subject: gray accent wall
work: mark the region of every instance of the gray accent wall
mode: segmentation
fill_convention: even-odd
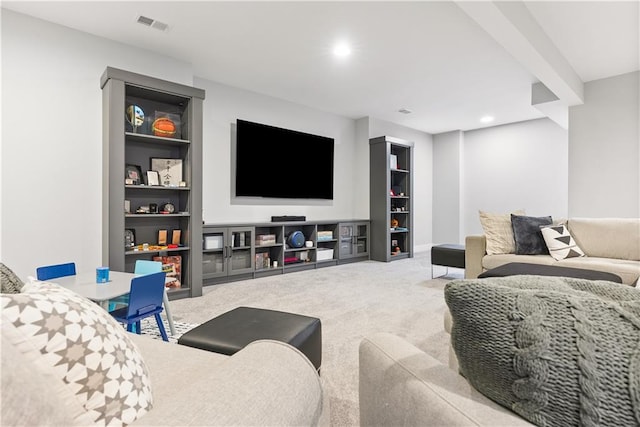
[[[569,215],[575,217],[640,217],[640,175],[639,92],[640,71],[585,83],[585,104],[569,108]]]

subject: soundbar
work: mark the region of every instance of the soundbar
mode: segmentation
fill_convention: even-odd
[[[272,222],[282,222],[301,221],[306,221],[306,216],[272,216],[271,219]]]

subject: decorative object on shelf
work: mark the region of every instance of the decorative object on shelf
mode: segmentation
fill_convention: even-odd
[[[171,214],[175,213],[175,207],[172,203],[168,202],[169,203],[165,203],[162,207],[161,213],[167,214]]]
[[[147,176],[147,184],[150,186],[158,186],[160,185],[159,174],[157,171],[153,170],[149,170],[146,172]]]
[[[396,169],[398,168],[397,159],[397,155],[390,154],[390,168],[392,169]]]
[[[136,214],[146,214],[150,213],[150,210],[148,205],[146,206],[139,206],[136,211]]]
[[[124,200],[124,209],[125,213],[130,213],[130,201],[128,200]]]
[[[139,165],[127,164],[125,167],[125,184],[138,185],[143,184],[142,177],[141,167]],[[126,181],[130,179],[130,182]]]
[[[396,218],[392,218],[391,221],[391,228],[397,228],[399,226],[399,222]]]
[[[181,237],[181,230],[177,229],[172,231],[172,245],[176,245],[178,246],[180,245]]]
[[[180,115],[171,113],[155,111],[155,119],[152,125],[152,131],[155,136],[173,138],[180,138]]]
[[[144,112],[140,106],[134,105],[129,105],[126,110],[126,119],[129,124],[131,124],[134,133],[136,133],[138,128],[144,124]]]
[[[397,246],[393,248],[392,254],[393,256],[401,254],[401,251],[399,247]]]
[[[291,232],[287,238],[287,242],[290,247],[293,248],[302,248],[304,245],[306,240],[304,235],[301,231],[297,230],[292,232]]]
[[[161,185],[172,187],[178,187],[181,180],[183,180],[182,171],[183,162],[182,159],[164,158],[151,158],[151,169],[159,172]]]
[[[150,203],[149,206],[149,213],[158,213],[158,205],[155,203]]]
[[[133,229],[125,229],[124,234],[125,250],[131,250],[134,248],[135,244],[135,230]]]
[[[186,181],[180,181],[179,183],[179,187],[187,187],[187,185]]]
[[[169,118],[163,117],[155,120],[152,125],[153,135],[161,137],[173,137],[176,132],[176,128],[174,123]]]
[[[158,245],[160,245],[162,246],[167,244],[167,230],[162,229],[164,230],[158,230]]]

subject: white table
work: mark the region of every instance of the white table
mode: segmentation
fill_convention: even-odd
[[[109,300],[128,294],[131,288],[131,281],[136,275],[132,273],[110,271],[109,275],[110,281],[106,283],[96,283],[96,274],[95,271],[91,273],[84,273],[52,279],[50,280],[89,299],[98,303],[108,311],[109,305]]]
[[[109,275],[110,281],[106,283],[96,283],[96,271],[89,273],[84,273],[52,279],[51,281],[75,292],[89,299],[98,303],[107,311],[109,310],[109,301],[126,294],[130,293],[131,285],[131,280],[138,275],[131,273],[110,271]],[[175,329],[173,319],[169,307],[169,302],[166,287],[163,298],[163,303],[168,322],[171,335],[175,335]]]

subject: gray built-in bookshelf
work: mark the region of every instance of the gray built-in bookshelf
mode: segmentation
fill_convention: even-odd
[[[413,257],[413,142],[387,136],[382,136],[370,139],[370,209],[371,231],[371,259],[386,262]]]
[[[103,96],[103,263],[115,271],[133,272],[136,259],[161,260],[179,270],[179,286],[170,288],[168,292],[170,298],[194,297],[202,295],[202,120],[204,90],[110,67],[107,67],[100,80]]]

